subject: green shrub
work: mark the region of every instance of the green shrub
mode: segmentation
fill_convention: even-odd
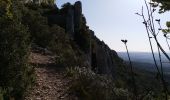
[[[22,5],[17,5],[15,4],[19,4],[18,0],[13,1],[11,0],[0,0],[0,8],[4,8],[0,10],[0,53],[0,88],[0,100],[5,99],[3,100],[15,99],[19,100],[22,99],[24,92],[29,85],[31,84],[33,77],[33,71],[31,67],[29,66],[28,61],[29,49],[30,45],[29,36],[30,36],[28,31],[26,27],[20,22]]]
[[[0,100],[4,100],[4,96],[5,92],[0,86]]]
[[[128,92],[126,90],[120,89],[115,88],[113,80],[107,76],[99,75],[94,73],[94,72],[87,68],[81,68],[75,67],[77,68],[68,68],[67,71],[67,75],[72,77],[73,79],[73,83],[71,89],[70,88],[71,92],[72,92],[82,100],[127,100],[128,96]]]
[[[10,19],[2,17],[0,17],[0,60],[1,61],[0,64],[0,86],[7,91],[4,95],[5,95],[6,98],[4,99],[10,99],[8,98],[13,97],[17,99],[17,100],[21,99],[27,86],[29,86],[32,81],[32,69],[28,64],[28,59],[30,44],[29,38],[29,34],[26,28],[21,23],[14,19]]]
[[[52,37],[52,36],[49,29],[48,22],[46,17],[42,16],[41,12],[40,12],[37,10],[27,9],[23,14],[22,21],[26,27],[27,25],[29,29],[29,31],[31,34],[31,38],[32,42],[33,42],[42,47],[46,47],[48,46],[50,41]]]

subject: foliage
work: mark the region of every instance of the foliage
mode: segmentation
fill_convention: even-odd
[[[40,2],[46,4],[51,5],[55,3],[55,0],[43,0]],[[35,0],[34,0],[35,2],[37,1]]]
[[[61,9],[60,12],[61,14],[65,14],[69,11],[67,10],[73,6],[68,2],[64,4],[63,4]]]
[[[49,28],[48,23],[46,18],[42,16],[40,12],[29,9],[27,12],[26,11],[23,17],[23,23],[30,28],[29,29],[29,30],[31,34],[31,40],[35,43],[43,47],[46,47],[49,43],[51,35],[49,31]]]
[[[51,27],[50,30],[51,33],[54,38],[50,38],[52,39],[49,45],[48,46],[49,49],[55,53],[56,57],[56,64],[60,65],[61,66],[81,66],[83,65],[83,61],[81,55],[83,55],[83,54],[79,48],[73,40],[71,40],[71,39],[67,33],[65,33],[65,30],[59,26],[57,25],[55,25]]]
[[[128,96],[128,91],[121,88],[116,88],[113,83],[113,80],[107,76],[99,75],[100,74],[95,74],[94,72],[87,68],[82,68],[77,67],[73,68],[67,69],[67,75],[71,76],[73,78],[73,82],[72,86],[70,90],[82,100],[127,100]]]
[[[5,92],[0,86],[0,100],[4,100],[4,96]]]
[[[0,16],[4,16],[7,17],[12,18],[12,13],[11,11],[12,7],[11,9],[12,4],[11,0],[0,0]]]
[[[32,81],[30,76],[32,72],[30,71],[32,71],[27,62],[28,60],[29,46],[29,42],[28,37],[29,35],[25,27],[19,23],[15,22],[17,21],[10,20],[0,19],[1,27],[0,26],[1,31],[0,36],[0,53],[1,51],[0,57],[1,61],[0,66],[0,81],[1,79],[0,85],[3,88],[11,88],[7,90],[9,91],[8,92],[11,96],[16,97],[19,99],[23,94],[25,89]]]
[[[18,13],[15,12],[19,12],[19,9],[15,9],[14,4],[17,2],[15,1],[14,1],[10,3],[6,2],[8,4],[6,5],[11,4],[11,6],[13,6],[13,8],[9,10],[7,5],[7,8],[3,16],[0,16],[0,53],[1,51],[0,58],[1,62],[0,63],[0,85],[6,92],[1,95],[2,96],[3,94],[4,99],[14,98],[20,100],[18,99],[22,99],[22,97],[26,88],[33,82],[33,71],[31,67],[29,66],[28,61],[29,50],[30,44],[29,37],[29,33],[27,29],[19,20],[19,16],[14,15]],[[13,17],[10,16],[13,15]]]
[[[86,25],[86,21],[84,16],[82,14],[82,19],[79,24],[81,25],[80,29],[76,30],[74,38],[70,34],[66,33],[65,27],[60,27],[58,23],[53,23],[53,24],[49,21],[50,15],[56,15],[65,16],[69,7],[73,7],[70,3],[66,3],[60,10],[55,6],[47,5],[46,3],[42,3],[39,5],[30,2],[30,3],[24,5],[17,1],[20,0],[9,1],[11,0],[0,0],[0,62],[0,96],[0,100],[3,98],[6,99],[14,99],[18,100],[22,98],[27,87],[31,85],[34,80],[34,70],[28,63],[28,58],[30,50],[30,45],[34,44],[47,49],[53,52],[56,57],[56,64],[59,66],[69,67],[67,73],[67,75],[72,77],[73,83],[71,89],[72,92],[76,95],[82,100],[130,100],[132,96],[130,89],[131,87],[131,83],[128,70],[129,71],[128,67],[125,67],[124,62],[116,55],[114,55],[113,60],[116,66],[114,80],[108,76],[96,74],[89,68],[78,68],[82,66],[86,66],[87,55],[90,49],[90,42],[95,40],[91,39],[89,30]],[[151,91],[145,95],[145,87],[150,87],[149,84],[153,84],[148,82],[148,78],[143,78],[143,76],[138,75],[139,71],[134,75],[137,79],[137,85],[142,85],[139,89],[139,95],[142,96],[144,95],[146,99],[151,98],[157,94],[163,95],[159,92]],[[71,68],[71,66],[80,66],[77,68]],[[144,84],[141,82],[145,81],[143,82],[148,84]],[[65,18],[61,19],[65,21]],[[169,26],[169,23],[166,24]]]
[[[160,11],[162,13],[166,11],[170,10],[170,1],[168,0],[151,0],[154,2],[161,3],[160,8],[161,8]]]
[[[56,56],[56,61],[57,65],[64,66],[71,66],[78,65],[82,64],[81,55],[82,54],[81,51],[74,41],[71,38],[68,33],[65,32],[65,29],[56,24],[50,24],[49,20],[47,19],[50,13],[53,15],[53,7],[51,8],[45,8],[41,6],[36,6],[36,8],[34,4],[27,4],[26,6],[26,10],[22,13],[24,13],[24,16],[22,18],[22,22],[26,27],[27,25],[31,34],[31,39],[32,43],[34,43],[44,48],[46,48],[52,51]],[[49,12],[51,12],[52,11],[52,13]]]
[[[157,78],[160,82],[162,87],[162,91],[160,91],[161,97],[165,99],[166,100],[168,100],[168,94],[169,96],[168,90],[169,92],[165,78],[163,69],[162,56],[163,55],[168,59],[166,60],[170,61],[170,57],[164,49],[160,43],[160,41],[158,39],[159,33],[160,35],[160,30],[162,30],[160,22],[160,19],[154,19],[154,12],[156,11],[155,6],[152,5],[156,5],[154,3],[150,3],[148,4],[146,0],[144,0],[147,11],[147,14],[144,14],[143,6],[142,9],[142,13],[136,13],[136,14],[143,18],[143,24],[145,25],[146,31],[148,38],[151,50],[151,51],[153,58],[155,67],[157,71]],[[156,44],[159,56],[158,57],[159,60],[157,61],[156,59],[154,50],[153,45],[153,41],[151,40],[152,38],[156,41],[154,41],[157,45]],[[169,47],[169,43],[168,43],[166,35],[167,35],[166,30],[163,30],[164,34],[165,32],[164,36],[165,36],[168,47]],[[158,28],[156,27],[155,22],[159,23],[158,24]],[[167,21],[167,27],[169,27],[169,23]],[[164,0],[163,2],[165,2]]]

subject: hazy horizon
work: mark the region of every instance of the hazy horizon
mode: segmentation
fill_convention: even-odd
[[[154,62],[153,58],[152,53],[148,52],[129,52],[131,60],[134,61],[141,62],[145,62],[150,63],[148,62],[153,63],[154,63]],[[118,52],[118,56],[125,60],[126,61],[128,61],[128,59],[129,61],[128,56],[126,52]],[[162,61],[167,62],[169,62],[166,57],[162,54],[161,53]],[[155,53],[155,57],[158,61],[159,63],[159,54],[157,53]],[[170,63],[167,64],[170,65]]]
[[[125,51],[124,43],[123,45],[120,40],[123,39],[127,39],[128,41],[128,45],[129,51],[140,52],[150,52],[150,49],[148,40],[144,25],[142,23],[142,18],[134,14],[137,12],[141,13],[141,9],[144,4],[143,0],[135,0],[129,1],[121,0],[117,1],[109,0],[99,0],[101,1],[95,0],[79,0],[82,2],[83,8],[83,13],[85,16],[87,21],[87,25],[91,28],[90,29],[94,30],[97,37],[102,40],[112,49],[118,51],[116,52],[121,52]],[[170,14],[168,11],[167,13],[161,14],[156,14],[155,18],[160,18],[162,26],[166,27],[165,26],[166,21],[170,20]],[[78,0],[60,0],[62,1],[57,1],[57,6],[60,7],[65,3],[68,2],[73,3]],[[166,44],[164,39],[162,39],[162,34],[159,35],[161,35],[160,42],[165,48],[166,51],[168,51]]]

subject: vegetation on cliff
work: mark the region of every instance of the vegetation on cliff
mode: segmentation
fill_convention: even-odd
[[[9,0],[0,0],[0,52],[1,52],[0,57],[1,60],[0,65],[0,93],[0,97],[6,99],[16,99],[18,100],[23,98],[26,89],[31,86],[34,80],[34,72],[31,66],[28,62],[28,57],[31,51],[39,47],[51,51],[53,55],[55,55],[56,62],[56,66],[71,67],[71,66],[88,67],[90,68],[91,64],[91,61],[93,61],[93,71],[100,74],[107,74],[112,76],[112,71],[109,72],[109,69],[114,69],[114,66],[120,65],[111,60],[119,59],[115,52],[109,49],[109,47],[98,39],[95,36],[91,30],[87,27],[85,18],[82,13],[81,9],[81,2],[76,2],[75,5],[66,4],[60,9],[57,8],[56,5],[50,5],[46,3],[36,4],[32,2],[27,2],[26,4],[17,0],[13,1]],[[109,65],[106,61],[102,63],[100,61],[104,59],[99,59],[96,57],[103,57],[101,56],[108,57]],[[91,58],[92,52],[94,57]],[[68,19],[72,18],[72,22]],[[102,65],[107,67],[108,68],[102,67]],[[99,54],[101,50],[102,54]],[[93,44],[93,47],[90,46]]]
[[[104,42],[99,40],[95,35],[93,31],[86,25],[86,20],[82,12],[81,2],[76,2],[73,6],[69,3],[64,4],[60,10],[54,3],[50,3],[43,2],[38,4],[34,2],[29,2],[25,3],[18,0],[13,1],[11,0],[0,0],[0,61],[0,100],[14,99],[19,100],[23,99],[24,94],[27,88],[31,87],[34,82],[35,78],[34,73],[34,69],[28,61],[29,56],[31,52],[36,52],[37,49],[41,51],[41,53],[47,53],[52,54],[55,58],[55,67],[59,66],[63,68],[67,68],[67,76],[72,78],[73,82],[70,91],[81,100],[123,100],[132,99],[133,95],[132,84],[131,78],[129,74],[130,71],[122,59],[118,57],[117,53],[109,48]],[[136,82],[138,86],[138,98],[146,99],[151,98],[153,99],[161,97],[160,94],[162,93],[152,89],[159,85],[149,86],[154,83],[146,81],[150,78],[137,71],[133,74],[138,78]],[[143,84],[143,81],[147,83],[150,85]],[[148,90],[145,90],[147,86]],[[49,2],[54,2],[53,0]]]
[[[1,0],[2,5],[0,7],[2,7],[2,9],[0,9],[0,12],[2,12],[0,18],[0,50],[1,54],[0,55],[1,62],[0,63],[0,85],[2,93],[1,93],[4,98],[4,99],[8,99],[12,98],[21,99],[25,90],[26,86],[27,88],[33,80],[32,75],[32,70],[31,66],[29,66],[28,62],[28,58],[30,45],[30,41],[29,37],[30,35],[27,27],[22,24],[21,21],[20,17],[19,15],[21,10],[16,8],[20,6],[17,5],[17,1],[3,0]]]

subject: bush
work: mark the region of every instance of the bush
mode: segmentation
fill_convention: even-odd
[[[50,41],[52,37],[52,33],[51,35],[50,32],[48,24],[47,18],[43,16],[42,15],[38,10],[27,9],[26,11],[25,9],[25,11],[22,18],[22,21],[26,27],[27,25],[29,29],[29,31],[31,34],[31,38],[32,42],[33,42],[42,47],[47,47],[49,45],[49,41]]]
[[[17,99],[17,100],[21,99],[27,86],[32,82],[32,69],[28,64],[29,47],[30,43],[29,38],[29,34],[26,28],[20,23],[16,20],[14,19],[10,19],[1,17],[0,20],[0,53],[0,77],[0,86],[7,91],[5,95],[6,99],[13,97]]]
[[[0,88],[0,100],[4,99],[7,100],[15,99],[19,100],[22,99],[23,94],[26,89],[31,83],[33,79],[33,71],[31,67],[30,67],[28,63],[29,47],[30,43],[29,38],[29,33],[26,27],[22,24],[21,25],[20,18],[21,15],[20,10],[22,9],[18,9],[19,5],[14,5],[18,3],[19,3],[18,0],[13,1],[11,0],[0,0],[0,9],[1,7],[0,11],[0,50]]]
[[[127,100],[128,96],[128,92],[126,90],[122,89],[115,88],[113,80],[107,76],[104,76],[96,74],[94,72],[87,68],[81,68],[75,67],[77,68],[68,68],[67,71],[67,75],[72,77],[73,78],[73,82],[72,86],[70,90],[72,92],[82,100]]]
[[[2,90],[1,86],[0,88],[0,100],[4,100],[4,96],[5,92],[6,91]]]

